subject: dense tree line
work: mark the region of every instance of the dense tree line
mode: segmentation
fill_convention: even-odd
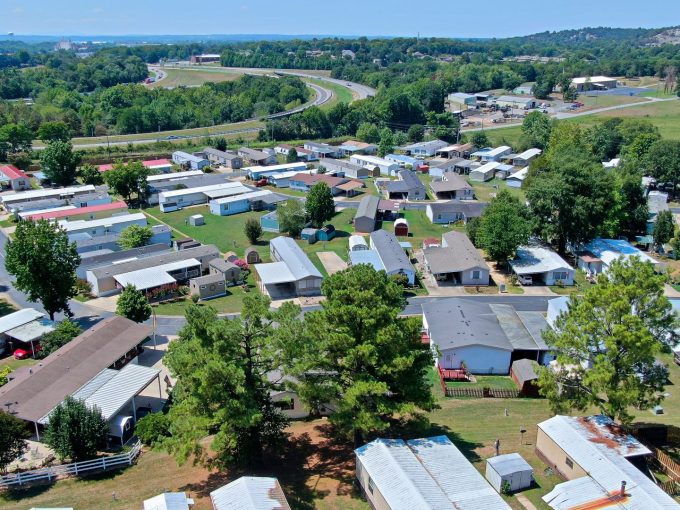
[[[199,127],[239,121],[255,116],[281,111],[290,106],[306,102],[310,92],[299,78],[291,77],[275,78],[250,76],[245,76],[235,81],[219,83],[209,83],[196,88],[150,89],[140,84],[118,84],[100,89],[90,94],[82,94],[59,83],[35,96],[35,105],[29,106],[21,102],[0,102],[0,123],[19,123],[37,132],[43,125],[57,121],[65,123],[71,135],[84,135],[88,136],[116,133],[124,134]],[[24,74],[19,71],[12,70],[7,72]]]
[[[37,97],[43,92],[58,89],[81,92],[90,92],[100,88],[106,88],[117,84],[140,82],[148,75],[146,66],[140,58],[134,56],[128,57],[114,57],[106,55],[97,55],[82,59],[76,57],[73,53],[61,51],[50,55],[44,59],[43,66],[21,70],[13,69],[7,69],[0,71],[0,99],[14,99],[28,97]]]

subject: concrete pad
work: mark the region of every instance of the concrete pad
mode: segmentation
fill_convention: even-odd
[[[321,262],[329,275],[331,275],[347,268],[347,263],[342,260],[341,257],[334,252],[318,252],[317,254]]]
[[[96,309],[110,312],[115,313],[119,294],[111,296],[103,297],[92,299],[82,303],[82,304]]]

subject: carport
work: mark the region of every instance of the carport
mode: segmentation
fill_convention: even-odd
[[[269,296],[273,299],[282,299],[295,296],[296,292],[295,282],[297,281],[285,262],[276,262],[266,264],[258,264],[254,266],[258,283],[261,291]]]

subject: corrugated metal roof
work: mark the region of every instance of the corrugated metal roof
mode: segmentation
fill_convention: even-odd
[[[84,401],[88,407],[96,407],[100,409],[103,416],[107,421],[114,416],[134,397],[138,394],[152,382],[154,378],[160,374],[160,370],[135,364],[128,364],[121,370],[87,398]]]
[[[79,389],[71,395],[75,399],[84,400],[88,398],[100,388],[114,377],[119,371],[107,368],[103,370]]]
[[[144,501],[144,510],[189,510],[190,506],[194,504],[193,499],[187,498],[186,493],[182,492],[177,493],[164,493]]]
[[[59,221],[59,225],[66,230],[67,233],[75,232],[83,230],[87,230],[99,227],[103,227],[136,222],[143,222],[146,226],[146,216],[142,213],[133,213],[92,220]]]
[[[208,195],[208,193],[219,192],[225,193],[229,190],[231,190],[235,193],[244,193],[250,191],[250,189],[239,182],[224,182],[217,184],[187,188],[176,190],[170,190],[159,193],[159,201],[164,202],[174,198],[193,194],[202,193]]]
[[[274,194],[268,190],[259,190],[257,191],[247,192],[239,195],[224,197],[215,199],[210,201],[215,203],[220,204],[232,203],[244,200],[248,201],[255,200],[259,200],[269,195]]]
[[[199,176],[205,173],[201,170],[189,170],[191,171],[175,172],[165,174],[151,175],[146,178],[147,182],[151,183],[155,183],[159,182],[180,180],[185,178]]]
[[[290,510],[290,507],[282,490],[276,478],[264,477],[242,477],[210,493],[214,510]]]
[[[500,455],[487,459],[488,465],[492,466],[495,471],[502,476],[520,472],[530,471],[533,472],[533,469],[529,463],[518,453],[510,453],[508,454]]]
[[[428,509],[437,510],[453,507],[447,497],[418,459],[414,453],[403,440],[378,439],[355,450],[357,460],[368,474],[392,510],[424,510]]]
[[[193,258],[188,259],[177,261],[166,264],[130,272],[118,274],[113,276],[116,281],[124,287],[128,285],[133,285],[139,290],[144,290],[168,284],[172,284],[177,281],[167,273],[171,271],[190,268],[197,266],[201,267],[201,262]]]
[[[0,317],[0,334],[38,319],[46,317],[44,313],[38,311],[32,308],[26,308],[2,317]]]
[[[648,455],[650,451],[633,437],[619,431],[616,426],[610,419],[603,416],[594,416],[583,418],[558,415],[537,425],[549,437],[577,464],[590,476],[603,491],[599,493],[591,492],[592,499],[600,498],[604,494],[619,491],[622,480],[627,482],[626,488],[627,500],[619,503],[619,507],[628,510],[677,510],[680,506],[650,479],[627,460],[627,456]],[[584,494],[585,485],[581,484],[576,488],[568,485],[566,493],[571,497],[575,494]]]
[[[386,270],[378,254],[375,250],[363,249],[365,250],[353,251],[349,252],[350,261],[352,265],[364,264],[368,264],[372,266],[376,271]]]
[[[460,451],[445,435],[430,438],[411,440],[407,443],[427,471],[457,510],[510,510],[510,507]]]
[[[540,335],[540,326],[539,319],[542,318],[539,313],[538,317],[533,316],[529,316],[529,320],[533,320],[532,328],[534,335],[527,328],[521,318],[512,305],[500,304],[490,304],[489,306],[496,316],[499,324],[513,348],[516,350],[546,350],[547,348]],[[536,337],[536,328],[539,328],[539,333]],[[547,322],[544,328],[547,329]]]
[[[273,262],[275,263],[256,264],[254,267],[258,274],[260,281],[265,285],[270,285],[295,282],[296,278],[291,272],[288,267],[284,262]]]
[[[544,273],[561,269],[565,269],[573,271],[573,268],[561,257],[554,251],[546,247],[539,245],[527,245],[518,247],[516,251],[516,258],[508,262],[515,273],[521,275]]]
[[[284,262],[296,280],[312,276],[322,278],[321,274],[308,257],[299,246],[292,238],[282,236],[278,236],[270,241],[270,247],[277,255],[280,261]]]
[[[2,203],[7,204],[31,200],[42,197],[45,198],[62,196],[88,192],[95,192],[96,190],[95,186],[91,185],[85,185],[54,189],[41,189],[26,191],[1,196]]]
[[[50,332],[54,331],[55,327],[55,323],[53,321],[46,319],[39,319],[27,323],[5,332],[6,335],[17,340],[24,342],[30,342],[38,339]]]
[[[624,240],[598,238],[584,245],[584,249],[590,252],[603,261],[606,265],[610,265],[615,259],[627,259],[637,255],[643,262],[647,261],[656,266],[659,263],[647,254],[636,248]]]

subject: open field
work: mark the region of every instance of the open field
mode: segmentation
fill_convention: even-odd
[[[576,112],[581,112],[593,110],[599,108],[615,106],[636,103],[643,103],[649,101],[645,97],[616,95],[592,95],[580,94],[577,100],[583,103],[585,105]]]
[[[183,86],[187,87],[198,86],[207,82],[215,82],[232,81],[241,77],[244,73],[233,70],[223,70],[219,71],[186,69],[175,69],[169,68],[164,70],[167,75],[164,79],[149,85],[149,88],[173,88]]]
[[[564,120],[564,122],[574,122],[587,127],[611,118],[643,118],[648,120],[658,127],[662,137],[680,141],[680,100],[678,101],[650,102],[642,102],[638,105]],[[506,142],[510,145],[516,144],[521,136],[521,125],[491,130],[486,131],[492,145],[496,146]],[[605,97],[618,97],[616,96],[600,96],[598,101]],[[600,107],[605,106],[598,103]],[[650,94],[655,93],[650,90]]]

